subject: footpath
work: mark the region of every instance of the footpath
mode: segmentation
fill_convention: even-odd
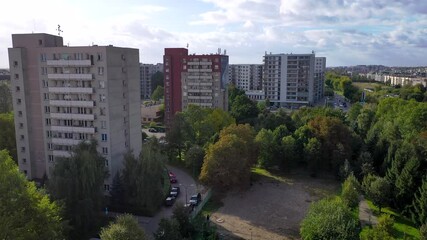
[[[367,202],[362,195],[359,204],[359,219],[362,228],[367,225],[375,225],[379,222],[378,221],[377,217],[373,214],[371,208],[370,210],[369,206]]]

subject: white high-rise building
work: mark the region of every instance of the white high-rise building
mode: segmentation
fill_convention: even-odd
[[[229,82],[233,83],[236,87],[245,91],[254,90],[262,90],[262,73],[263,65],[259,64],[233,64],[229,66]]]
[[[326,72],[326,57],[315,57],[315,75],[314,73],[315,83],[314,90],[315,100],[319,100],[323,98],[324,94],[325,70]]]
[[[141,126],[139,60],[139,50],[109,46],[92,46],[74,47],[64,46],[62,37],[53,35],[37,33],[38,34],[12,34],[13,47],[9,49],[9,59],[11,75],[11,86],[13,90],[13,100],[15,119],[16,138],[19,168],[30,179],[41,179],[46,173],[48,177],[57,158],[70,156],[70,150],[77,144],[83,141],[94,139],[98,142],[97,150],[106,157],[105,167],[109,170],[110,176],[104,186],[107,191],[116,172],[122,168],[123,154],[131,149],[136,156],[140,153],[142,144],[141,133]]]
[[[153,91],[155,90],[151,84],[151,80],[153,75],[158,72],[163,72],[163,64],[159,63],[155,64],[142,64],[141,62],[140,67],[140,71],[141,91],[141,99],[148,99],[150,98]]]
[[[319,91],[323,92],[323,84],[319,84],[319,78],[315,78],[315,54],[270,54],[272,53],[264,55],[263,84],[265,94],[265,98],[275,105],[283,107],[298,107],[304,105],[311,105],[319,99]]]

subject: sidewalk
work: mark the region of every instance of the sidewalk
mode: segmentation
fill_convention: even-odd
[[[367,202],[362,195],[359,204],[359,220],[361,224],[362,228],[367,225],[376,225],[378,222],[377,216],[373,215],[372,211],[369,207]]]

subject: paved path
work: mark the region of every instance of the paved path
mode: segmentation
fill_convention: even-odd
[[[377,216],[373,215],[372,211],[369,207],[367,202],[362,195],[361,200],[359,203],[359,220],[361,224],[362,228],[363,227],[367,225],[376,225],[378,222]]]

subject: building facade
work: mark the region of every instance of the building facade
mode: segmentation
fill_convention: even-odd
[[[229,67],[229,82],[234,84],[236,87],[245,91],[254,90],[262,90],[262,86],[263,64],[231,64]]]
[[[16,137],[17,135],[18,161],[20,170],[26,174],[29,179],[41,179],[45,174],[49,176],[53,166],[58,158],[70,156],[70,150],[79,142],[95,139],[98,143],[97,149],[106,159],[105,165],[110,175],[104,187],[108,190],[115,173],[122,168],[123,154],[132,149],[134,154],[139,155],[142,143],[141,136],[141,124],[139,66],[139,49],[122,48],[110,46],[68,47],[64,46],[62,37],[46,34],[12,34],[13,47],[9,49],[9,60],[12,79],[11,84],[13,91]]]
[[[165,88],[165,119],[166,123],[171,121],[176,112],[184,110],[190,104],[208,108],[219,108],[227,111],[228,107],[228,95],[227,90],[228,78],[228,64],[229,60],[227,55],[218,54],[202,55],[188,55],[188,50],[184,48],[166,48],[164,58]]]
[[[319,93],[323,91],[323,84],[320,83],[320,78],[315,78],[315,54],[270,54],[272,53],[264,55],[263,84],[265,95],[265,99],[269,99],[270,102],[278,107],[297,107],[305,105],[310,105],[317,101],[320,97]]]
[[[323,98],[324,94],[324,88],[326,69],[326,57],[315,57],[315,61],[314,86],[314,97],[315,101],[317,101]]]
[[[145,64],[141,63],[140,65],[140,69],[141,99],[150,99],[151,95],[154,90],[152,86],[152,82],[151,80],[153,75],[158,72],[163,72],[163,64],[159,63],[155,64]]]

